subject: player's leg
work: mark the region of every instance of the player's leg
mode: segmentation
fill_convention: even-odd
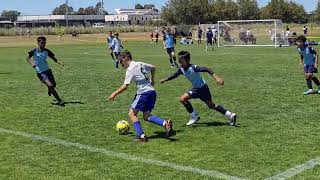
[[[312,73],[309,72],[309,68],[310,70],[309,66],[305,66],[305,70],[306,74],[305,72],[305,77],[308,89],[308,90],[303,93],[305,95],[311,94],[313,92],[312,83]]]
[[[223,107],[221,105],[217,105],[211,100],[207,100],[205,101],[204,101],[209,108],[218,112],[219,112],[225,116],[229,119],[229,124],[232,126],[234,126],[236,122],[237,116],[238,115],[227,110]]]
[[[186,125],[188,126],[193,124],[197,122],[200,118],[198,115],[198,114],[194,108],[193,109],[192,105],[189,100],[193,98],[187,93],[185,93],[180,97],[180,101],[184,106],[190,115],[190,119],[188,123]]]
[[[208,42],[206,42],[206,46],[205,51],[209,50],[208,49]]]
[[[113,61],[115,61],[114,54],[112,48],[113,47],[109,47],[110,55],[112,57]]]
[[[179,67],[176,60],[175,52],[174,48],[172,48],[172,52],[171,52],[173,59],[174,65],[177,69]]]
[[[313,65],[313,72],[312,77],[311,77],[313,81],[318,87],[318,94],[320,94],[320,84],[319,80],[314,74],[314,73],[318,73],[317,67],[316,69]]]
[[[115,52],[116,61],[115,62],[115,67],[118,68],[119,68],[119,60],[120,52]]]
[[[128,115],[130,120],[132,121],[134,129],[136,133],[136,136],[135,141],[140,142],[138,141],[145,142],[148,140],[144,133],[143,129],[142,129],[140,121],[139,121],[137,116],[139,111],[140,110],[132,109],[132,107],[129,111]]]
[[[166,120],[162,119],[159,117],[155,115],[152,115],[150,111],[145,111],[147,112],[143,112],[143,117],[145,121],[153,123],[160,126],[164,127],[166,131],[166,137],[170,137],[170,135],[171,135],[173,131],[172,124],[173,124],[171,119]]]
[[[172,53],[171,52],[171,48],[168,48],[166,49],[169,57],[169,60],[171,67],[174,67]]]
[[[61,98],[59,96],[53,85],[50,81],[51,80],[48,79],[44,80],[44,85],[45,83],[48,88],[50,92],[55,98],[58,102],[60,106],[61,105],[63,106],[65,104]]]

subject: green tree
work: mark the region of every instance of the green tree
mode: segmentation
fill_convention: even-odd
[[[13,10],[7,10],[9,11],[4,10],[3,12],[2,10],[1,17],[2,19],[7,20],[13,22],[17,20],[17,17],[21,15],[21,13],[17,11]]]
[[[319,23],[320,21],[320,0],[318,0],[317,7],[314,13],[314,20]]]
[[[235,20],[239,18],[238,13],[238,4],[232,0],[215,0],[211,5],[210,18],[212,22],[215,22],[219,20]]]
[[[238,11],[239,19],[245,20],[246,19],[251,20],[255,20],[260,18],[260,9],[258,5],[257,0],[237,0],[237,1],[239,7]]]
[[[52,12],[53,15],[65,15],[66,13],[66,9],[68,8],[68,14],[73,14],[73,7],[69,6],[67,6],[65,3],[61,5],[60,6],[55,8]]]
[[[282,19],[286,22],[293,23],[306,23],[308,20],[308,15],[305,10],[303,6],[304,5],[300,5],[294,2],[290,1],[291,2],[287,3],[287,6],[284,19]]]
[[[85,15],[85,9],[81,7],[80,7],[76,13],[78,15]]]

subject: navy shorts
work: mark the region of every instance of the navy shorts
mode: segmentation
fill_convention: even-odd
[[[206,43],[212,45],[213,45],[213,44],[212,40],[208,40],[207,38]]]
[[[304,68],[304,72],[307,73],[317,73],[317,69],[313,66],[315,65],[305,65]]]
[[[40,73],[37,73],[37,75],[40,81],[43,83],[47,80],[48,80],[54,85],[52,86],[56,86],[56,83],[53,75],[51,69],[48,70]]]
[[[174,47],[170,48],[166,48],[168,54],[171,54],[172,52],[176,52],[175,51]]]
[[[209,89],[207,85],[202,86],[204,87],[198,88],[193,88],[188,90],[187,93],[192,99],[196,99],[198,98],[203,101],[207,101],[212,99],[212,97]]]
[[[156,101],[156,91],[151,91],[153,90],[149,91],[148,91],[141,94],[136,94],[132,103],[130,107],[131,109],[138,110],[144,112],[151,112],[154,108]]]

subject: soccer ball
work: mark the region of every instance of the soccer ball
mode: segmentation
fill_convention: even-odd
[[[127,121],[123,120],[119,121],[116,125],[116,130],[117,130],[119,134],[127,134],[130,128],[129,123]]]

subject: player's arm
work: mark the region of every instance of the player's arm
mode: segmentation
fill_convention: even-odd
[[[131,81],[133,77],[134,76],[130,75],[127,71],[126,75],[125,80],[122,86],[120,87],[110,95],[107,99],[107,100],[114,101],[115,97],[119,94],[120,94],[126,90],[128,88]]]
[[[48,56],[55,62],[62,66],[63,66],[63,63],[56,58],[54,53],[48,49],[46,49],[48,53]]]
[[[312,48],[311,54],[312,53],[315,57],[315,62],[314,67],[317,68],[318,68],[318,61],[319,57],[318,54],[315,49]]]
[[[143,64],[143,68],[147,71],[150,72],[151,77],[150,78],[150,82],[152,86],[154,85],[155,81],[154,82],[155,76],[156,67],[154,65],[145,63],[141,63]]]
[[[168,81],[172,80],[176,78],[183,73],[182,72],[179,68],[177,71],[177,72],[170,76],[164,79],[161,79],[160,82],[162,84]]]
[[[166,49],[165,42],[166,38],[165,34],[163,37],[163,43],[164,49]]]
[[[304,61],[303,55],[300,55],[300,60],[299,67],[303,67]]]
[[[196,72],[206,72],[212,76],[213,80],[217,82],[218,85],[224,85],[224,83],[223,79],[218,76],[209,68],[200,66],[196,66],[195,69]]]
[[[34,55],[34,51],[33,50],[29,52],[28,51],[28,55],[27,60],[30,65],[34,68],[36,67],[36,65],[33,60],[32,57]]]
[[[120,87],[110,95],[107,99],[107,100],[114,101],[114,100],[117,95],[122,93],[123,92],[128,88],[129,84],[124,84]]]

